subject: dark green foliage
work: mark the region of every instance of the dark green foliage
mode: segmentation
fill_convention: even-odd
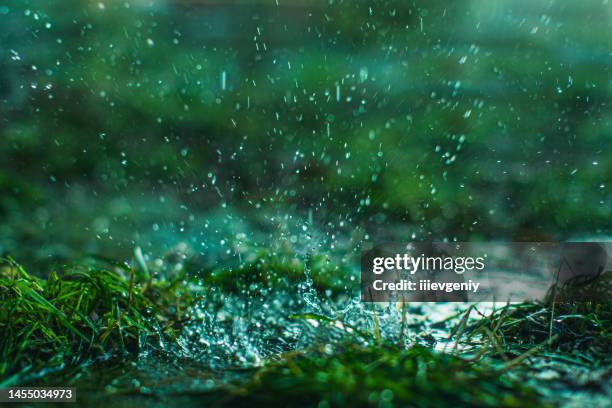
[[[516,379],[531,380],[527,373],[538,369],[531,362],[532,357],[556,359],[565,363],[605,367],[610,357],[611,303],[510,304],[476,320],[462,319],[454,333],[462,347],[446,347],[442,353],[417,345],[404,350],[393,346],[377,335],[346,324],[347,334],[341,342],[314,343],[311,347],[269,357],[259,369],[241,369],[209,389],[192,389],[183,399],[190,402],[200,400],[221,405],[246,406],[282,405],[287,406],[398,406],[435,407],[451,403],[455,406],[509,407],[540,406],[555,400],[534,391],[537,381],[520,382]],[[96,363],[117,356],[135,357],[146,348],[153,349],[162,342],[170,352],[175,344],[175,332],[190,315],[190,306],[211,288],[231,295],[246,289],[253,295],[264,289],[278,290],[304,280],[304,265],[293,256],[259,252],[253,258],[236,267],[206,274],[202,281],[186,282],[184,271],[171,280],[156,279],[108,260],[81,261],[77,267],[67,268],[44,279],[33,277],[12,260],[5,261],[0,272],[0,383],[6,385],[22,383],[60,370],[64,379],[77,378],[81,362],[94,362],[89,379],[79,382],[86,390],[96,378]],[[115,364],[115,372],[123,378],[146,379],[148,385],[117,387],[116,383],[107,391],[114,395],[145,396],[159,388],[160,397],[165,398],[187,386],[181,376],[166,379],[162,373],[141,375],[136,368],[123,369]],[[333,278],[343,269],[319,255],[306,262],[315,289],[334,291]],[[190,366],[192,381],[212,375],[208,367],[187,358],[175,368]],[[292,319],[307,319],[335,327],[341,322],[314,314],[286,316]],[[105,394],[89,389],[90,397],[97,400]]]
[[[289,252],[277,253],[261,250],[251,255],[247,261],[233,268],[221,267],[204,274],[204,280],[209,287],[216,287],[227,293],[236,293],[242,290],[257,292],[264,290],[288,288],[294,287],[291,291],[295,291],[295,285],[306,280],[305,270],[312,281],[313,287],[323,293],[328,289],[333,294],[343,293],[348,294],[354,287],[348,286],[352,272],[348,267],[332,262],[324,255],[314,255],[305,262]]]
[[[172,331],[160,326],[168,323],[170,317],[158,305],[162,288],[153,288],[137,284],[113,271],[99,267],[76,267],[53,273],[45,280],[29,275],[22,267],[8,259],[0,267],[0,378],[5,378],[0,383],[10,383],[20,381],[18,376],[41,369],[51,370],[81,363],[86,360],[121,354],[136,356],[143,346],[153,339],[161,340],[159,336],[172,335]],[[165,292],[166,299],[174,296]]]
[[[233,406],[279,406],[320,406],[399,406],[432,407],[448,406],[463,407],[523,407],[544,406],[535,391],[527,385],[510,380],[502,374],[485,365],[477,365],[447,354],[439,354],[423,347],[414,347],[405,351],[385,346],[364,348],[354,345],[347,345],[337,349],[328,346],[281,356],[280,360],[272,363],[256,372],[250,381],[233,389],[222,401]]]

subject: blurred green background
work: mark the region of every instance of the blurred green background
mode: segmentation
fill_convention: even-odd
[[[203,253],[227,251],[227,241],[262,232],[262,245],[278,236],[279,224],[305,221],[328,242],[359,228],[368,238],[552,240],[610,236],[611,118],[612,6],[606,1],[469,0],[453,1],[210,1],[206,0],[128,1],[20,1],[0,3],[0,253],[17,255],[22,262],[70,257],[83,251],[125,256],[138,244],[152,251],[186,240]]]

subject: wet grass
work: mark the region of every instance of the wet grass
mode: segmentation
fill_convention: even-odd
[[[0,360],[0,385],[15,384],[88,361],[116,356],[137,356],[145,345],[154,343],[159,346],[166,338],[172,338],[177,317],[166,304],[178,304],[171,284],[151,281],[136,283],[133,269],[123,276],[118,268],[108,269],[99,265],[93,266],[82,265],[51,273],[46,279],[34,277],[12,259],[4,259],[0,267]]]
[[[553,287],[544,302],[510,304],[498,309],[488,316],[483,316],[465,328],[461,342],[466,346],[477,344],[481,348],[478,354],[483,355],[485,350],[490,355],[506,359],[520,356],[527,352],[563,359],[563,361],[600,366],[609,364],[612,360],[612,301],[610,297],[612,290],[612,273],[608,273],[593,283],[577,288],[566,288],[556,291]],[[568,300],[571,290],[571,298],[585,298],[588,292],[588,301]]]
[[[545,406],[537,392],[529,386],[511,379],[488,365],[476,365],[464,359],[448,354],[440,354],[421,346],[416,346],[406,350],[384,345],[363,347],[353,344],[333,347],[329,345],[297,353],[288,353],[256,372],[248,382],[225,390],[217,402],[234,406],[271,406],[279,403],[292,406],[403,406],[426,407],[449,406],[493,407],[518,407]]]
[[[92,400],[101,401],[97,393],[115,398],[166,398],[173,393],[185,400],[236,406],[290,405],[295,406],[444,406],[477,406],[524,407],[545,405],[552,399],[536,389],[539,383],[530,379],[542,368],[533,362],[545,359],[560,362],[566,367],[580,366],[589,370],[606,368],[610,363],[612,311],[609,299],[609,274],[589,287],[580,287],[581,291],[599,291],[601,296],[586,302],[569,301],[562,290],[554,290],[543,303],[508,304],[487,315],[479,314],[477,305],[452,320],[451,341],[441,352],[422,346],[400,347],[381,338],[378,322],[373,332],[319,314],[286,314],[288,319],[314,321],[321,327],[342,328],[341,340],[314,342],[309,348],[272,355],[256,368],[240,367],[238,375],[222,375],[227,379],[205,387],[197,386],[217,376],[211,368],[195,360],[176,365],[171,378],[140,373],[143,351],[161,351],[162,361],[173,361],[172,352],[183,324],[190,320],[191,306],[207,296],[211,286],[218,292],[244,296],[254,296],[304,281],[305,268],[317,292],[342,293],[339,277],[350,272],[320,256],[311,257],[305,264],[289,254],[256,252],[236,268],[221,268],[194,274],[195,265],[181,269],[169,279],[147,266],[143,259],[136,259],[131,267],[102,258],[79,261],[78,266],[61,268],[44,279],[31,275],[12,259],[3,259],[0,268],[0,386],[31,383],[46,384],[50,373],[62,372],[55,380],[79,381],[86,390],[88,383]],[[127,385],[121,388],[113,379],[102,385],[96,378],[96,367],[122,362],[117,367]],[[189,383],[177,374],[187,363]],[[88,381],[79,380],[84,366],[89,366]],[[191,274],[199,276],[192,281],[186,278]]]

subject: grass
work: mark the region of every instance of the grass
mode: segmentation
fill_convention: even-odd
[[[76,266],[61,268],[44,279],[31,275],[19,264],[11,259],[0,259],[0,334],[0,385],[14,384],[88,361],[116,356],[136,356],[147,345],[164,343],[173,344],[174,336],[190,316],[190,306],[200,300],[198,293],[208,293],[202,288],[216,288],[225,293],[236,293],[248,288],[248,294],[255,294],[257,290],[279,288],[289,283],[295,283],[303,279],[304,263],[289,254],[263,252],[254,253],[250,260],[233,269],[219,268],[204,273],[201,280],[187,278],[187,271],[194,268],[185,268],[171,279],[155,278],[142,259],[136,257],[133,269],[100,256],[80,260]],[[314,287],[322,291],[340,292],[339,268],[320,256],[315,256],[310,261]]]
[[[603,280],[593,284],[604,295],[589,302],[570,302],[562,291],[555,291],[542,303],[511,304],[473,320],[474,307],[460,319],[453,332],[455,343],[440,353],[421,346],[405,348],[390,344],[379,336],[342,323],[346,336],[333,344],[317,343],[308,348],[269,357],[260,368],[242,369],[239,379],[215,385],[212,391],[192,392],[190,398],[204,398],[207,402],[237,406],[259,406],[279,403],[294,406],[408,406],[423,407],[448,405],[517,407],[542,406],[549,400],[536,391],[527,374],[537,368],[531,361],[535,356],[593,367],[603,367],[610,362],[610,328],[612,324],[612,304],[605,295],[610,281],[608,273]],[[78,266],[61,268],[44,279],[31,275],[12,259],[1,260],[0,268],[0,386],[23,384],[69,367],[77,369],[83,363],[99,364],[114,357],[137,358],[144,349],[171,349],[184,322],[189,320],[192,305],[214,288],[219,292],[255,296],[261,291],[283,288],[304,280],[304,268],[308,269],[314,289],[330,293],[342,293],[339,277],[350,273],[321,256],[313,256],[305,264],[289,254],[262,252],[255,253],[236,268],[220,268],[195,274],[193,265],[181,270],[171,279],[153,278],[164,275],[148,269],[144,260],[136,260],[132,268],[101,258],[78,261]],[[338,321],[315,314],[291,314],[288,310],[288,318],[314,320],[320,324],[338,327]],[[196,280],[189,281],[186,275],[199,275]],[[593,291],[595,287],[579,289]],[[203,373],[211,370],[202,366]]]
[[[117,355],[137,355],[144,345],[154,341],[158,344],[163,338],[174,335],[172,327],[175,318],[165,305],[169,303],[178,304],[171,285],[164,283],[135,283],[133,270],[126,278],[116,269],[83,265],[52,273],[45,280],[28,274],[19,264],[10,259],[4,259],[0,267],[0,358],[0,386],[21,382],[28,378],[43,375],[51,371],[78,364],[90,359],[102,358]]]
[[[573,361],[596,365],[608,364],[612,359],[610,352],[612,348],[612,301],[610,297],[612,278],[612,273],[606,273],[602,278],[576,290],[582,292],[571,296],[583,298],[585,293],[591,293],[588,301],[566,301],[569,296],[565,287],[565,296],[560,296],[552,291],[544,302],[510,304],[496,310],[489,316],[484,316],[471,324],[464,330],[462,343],[467,346],[475,339],[481,339],[477,343],[486,348],[489,354],[503,358],[513,358],[536,348],[541,352],[553,356],[561,356],[566,361]]]
[[[385,345],[364,347],[352,344],[333,347],[328,345],[301,352],[285,354],[256,372],[248,382],[217,393],[219,404],[235,406],[264,406],[277,405],[279,401],[288,406],[401,406],[424,407],[450,406],[491,407],[519,407],[546,406],[531,386],[515,381],[486,365],[473,363],[449,354],[439,354],[425,347],[417,346],[404,350]]]

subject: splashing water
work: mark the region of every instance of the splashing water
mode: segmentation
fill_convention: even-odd
[[[362,344],[376,342],[375,332],[379,330],[382,341],[409,346],[416,343],[431,345],[438,343],[442,348],[449,334],[448,328],[438,325],[434,328],[431,324],[460,314],[469,304],[437,303],[407,303],[403,324],[403,305],[398,303],[375,304],[363,303],[357,295],[357,265],[350,264],[350,275],[342,277],[346,282],[344,291],[337,293],[318,287],[315,277],[313,248],[308,246],[299,258],[302,268],[298,279],[293,280],[282,275],[283,269],[277,265],[258,271],[246,268],[249,275],[232,275],[237,291],[227,291],[220,287],[203,285],[196,290],[202,294],[201,300],[195,306],[190,320],[184,328],[180,340],[182,356],[195,359],[213,368],[244,367],[258,366],[273,355],[293,350],[309,348],[315,345],[328,345],[348,340]],[[249,255],[241,255],[241,265],[249,264]],[[278,278],[274,286],[268,283]],[[312,235],[312,227],[307,232]],[[253,281],[248,278],[259,278]],[[292,248],[297,253],[302,252]]]

